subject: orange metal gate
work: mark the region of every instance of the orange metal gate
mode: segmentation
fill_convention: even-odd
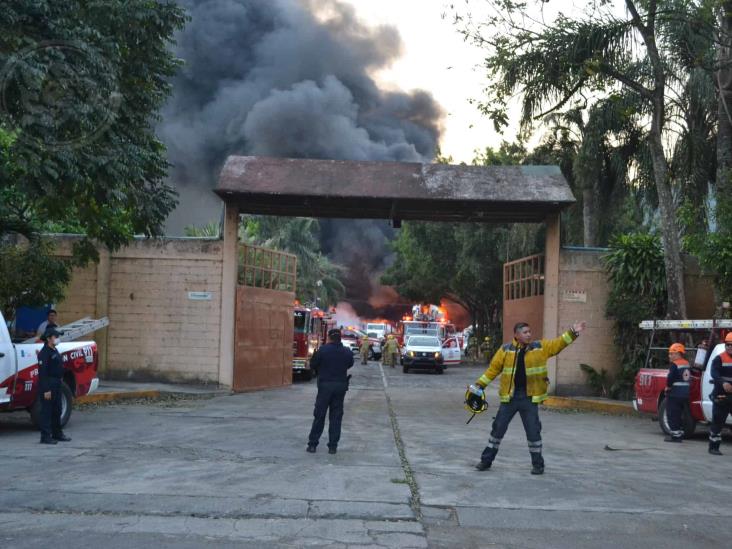
[[[503,283],[504,287],[503,300],[503,342],[510,342],[513,338],[513,326],[518,322],[528,322],[532,330],[532,336],[537,339],[541,338],[543,332],[545,268],[543,255],[534,255],[503,264]]]
[[[241,246],[240,251],[239,283],[236,294],[235,358],[233,388],[236,392],[284,386],[292,383],[293,335],[293,313],[296,285],[296,259],[294,255],[252,246]]]

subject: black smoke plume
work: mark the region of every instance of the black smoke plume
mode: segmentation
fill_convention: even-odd
[[[428,161],[434,156],[443,113],[429,93],[421,91],[407,93],[380,90],[371,75],[399,57],[403,45],[395,28],[387,26],[367,28],[357,18],[352,7],[332,0],[179,0],[188,10],[191,20],[177,38],[176,53],[186,64],[173,81],[173,94],[163,113],[158,135],[167,145],[172,166],[171,179],[181,193],[181,206],[172,216],[168,226],[174,232],[189,224],[204,224],[219,215],[205,206],[218,204],[210,190],[227,155],[234,154],[360,160]],[[360,314],[377,312],[361,306],[354,299],[366,302],[389,255],[386,243],[391,233],[385,222],[331,220],[323,223],[323,244],[334,260],[348,266],[349,296]]]

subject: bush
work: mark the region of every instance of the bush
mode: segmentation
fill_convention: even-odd
[[[666,311],[666,285],[664,259],[662,247],[659,237],[650,234],[634,233],[615,237],[610,244],[610,250],[605,259],[605,263],[611,285],[606,311],[607,317],[615,319],[614,342],[618,350],[621,368],[609,390],[610,397],[626,400],[632,396],[633,386],[636,374],[644,363],[646,347],[645,335],[640,332],[638,325],[642,320],[665,317]]]

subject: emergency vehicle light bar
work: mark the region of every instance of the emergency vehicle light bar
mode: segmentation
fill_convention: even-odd
[[[648,320],[642,321],[639,325],[640,328],[646,330],[668,330],[693,329],[732,328],[732,319],[711,319],[707,320]]]

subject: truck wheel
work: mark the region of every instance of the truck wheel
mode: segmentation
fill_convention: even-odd
[[[66,383],[62,382],[60,387],[61,407],[62,408],[60,422],[62,428],[65,427],[69,420],[72,412],[73,399],[73,395],[70,389]],[[38,429],[40,429],[40,420],[41,406],[40,399],[37,399],[28,410],[30,414],[32,424]]]
[[[407,366],[403,365],[402,368],[404,374],[407,374],[409,370]]]
[[[70,389],[66,383],[62,382],[60,391],[62,408],[61,416],[60,421],[61,427],[65,427],[69,420],[72,412],[73,402],[73,395]]]
[[[696,422],[691,414],[690,409],[688,403],[684,408],[682,416],[682,427],[684,431],[684,438],[690,438],[694,435],[696,427]]]
[[[682,426],[684,433],[684,438],[689,438],[693,436],[696,428],[696,422],[692,416],[688,405],[685,405],[682,414]],[[667,399],[663,398],[658,407],[658,417],[659,425],[663,433],[670,436],[670,429],[666,412]]]
[[[440,366],[439,368],[438,366],[437,373],[440,375],[444,374],[444,370],[445,370],[444,366]]]
[[[303,370],[302,372],[302,376],[303,380],[308,381],[312,380],[313,374],[312,370]]]
[[[665,435],[669,436],[671,435],[666,412],[666,407],[667,401],[664,397],[659,404],[658,409],[658,418],[659,426],[661,430]]]

